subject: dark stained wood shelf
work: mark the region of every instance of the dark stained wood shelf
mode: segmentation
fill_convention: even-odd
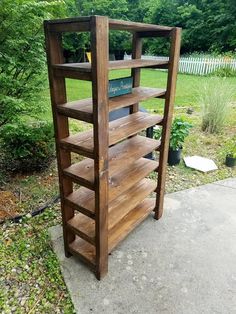
[[[146,100],[150,98],[157,97],[164,98],[166,90],[164,89],[158,88],[138,87],[133,88],[133,89],[131,94],[126,94],[121,96],[115,97],[109,99],[109,111],[111,111],[124,107],[129,106],[142,101]]]
[[[93,270],[99,280],[106,275],[108,268],[108,255],[127,235],[153,211],[156,219],[162,217],[165,186],[166,165],[168,154],[171,123],[173,108],[180,47],[180,28],[115,20],[100,16],[90,16],[49,21],[44,22],[51,100],[55,132],[61,202],[65,254],[68,258],[72,254],[77,256]],[[62,36],[63,32],[89,32],[91,40],[91,63],[65,63],[63,53]],[[109,30],[120,30],[132,32],[132,60],[109,61]],[[170,44],[168,60],[148,60],[142,59],[142,40],[149,37],[168,37]],[[109,70],[130,69],[133,84],[131,93],[115,97],[109,99]],[[91,81],[92,91],[92,98],[69,102],[67,101],[66,84],[65,78],[77,79]],[[140,87],[142,68],[167,69],[167,89]],[[164,108],[162,116],[139,112],[139,103],[150,98],[164,98]],[[73,135],[69,133],[69,118],[75,119],[91,124],[93,130]],[[158,124],[162,127],[161,141],[139,135],[137,133]],[[109,112],[129,106],[129,115],[109,123]],[[85,157],[81,162],[72,164],[71,152],[77,153]],[[150,160],[143,157],[158,149],[158,161]],[[146,177],[156,170],[158,178],[155,182]],[[156,194],[155,199],[148,198],[154,191]],[[74,183],[81,185],[77,188]]]
[[[82,261],[86,263],[93,269],[95,268],[96,258],[96,250],[94,246],[81,238],[77,236],[76,236],[74,241],[69,244],[68,249],[71,254],[74,254],[79,257]]]
[[[111,202],[120,195],[127,190],[151,173],[152,171],[157,170],[158,166],[158,161],[150,160],[146,158],[140,158],[132,164],[127,168],[121,169],[120,172],[112,176],[109,175],[109,202]],[[94,219],[95,217],[95,195],[93,191],[88,189],[84,187],[80,187],[79,189],[73,192],[65,198],[65,203],[87,216]]]
[[[90,97],[89,99],[85,99],[76,101],[69,102],[64,104],[58,105],[57,108],[58,113],[59,113],[68,117],[76,119],[90,123],[93,123],[93,115],[92,110],[93,112],[92,104],[92,100]]]
[[[116,227],[115,226],[135,208],[152,192],[156,189],[156,182],[149,179],[143,179],[111,202],[109,205],[108,213],[109,211],[108,220],[108,232]],[[72,218],[68,221],[67,225],[74,233],[78,235],[85,240],[92,244],[95,244],[95,221],[89,218],[84,215],[79,213]]]
[[[151,115],[145,112],[138,112],[113,121],[109,123],[109,146],[113,145],[145,129],[154,125],[162,123],[163,117],[158,115]],[[82,155],[93,159],[94,155],[93,130],[84,132],[64,138],[60,142],[61,147],[63,148]]]
[[[137,88],[133,88],[132,93],[119,96],[115,97],[109,99],[109,110],[110,112],[120,108],[129,106],[136,103],[146,100],[150,98],[164,98],[166,90],[165,89],[157,88],[139,87],[135,87]],[[71,102],[57,106],[57,110],[60,114],[76,119],[90,123],[93,123],[93,113],[92,98],[88,98],[90,99],[85,99]]]
[[[109,211],[108,220],[108,230],[110,230],[116,226],[130,211],[144,200],[151,192],[155,191],[157,184],[155,181],[148,179],[144,179],[134,185],[129,189],[124,192],[110,203],[109,206],[108,213]]]
[[[137,226],[152,212],[155,207],[156,199],[152,198],[148,198],[143,201],[143,202],[139,204],[122,219],[114,228],[110,230],[108,234],[109,240],[108,246],[109,248],[109,252],[111,252],[129,233]]]
[[[141,136],[137,135],[118,144],[114,146],[109,149],[109,176],[111,177],[124,169],[127,171],[127,168],[131,165],[138,159],[146,155],[159,147],[160,143],[159,141]],[[90,189],[94,190],[94,163],[92,159],[85,159],[78,163],[74,164],[67,168],[63,170],[64,175],[69,177],[75,182]],[[125,159],[125,163],[123,162]]]
[[[73,232],[86,241],[94,245],[95,245],[95,221],[92,219],[80,213],[76,215],[67,222],[67,228],[70,228],[72,232]]]
[[[91,71],[91,63],[87,62],[82,63],[73,63],[55,64],[52,66],[54,70],[56,76],[60,76],[70,78],[89,80],[92,80]],[[167,69],[170,61],[162,60],[156,60],[136,59],[127,60],[108,61],[108,70],[133,69],[131,68],[154,68]]]
[[[134,32],[155,32],[162,37],[164,33],[166,37],[169,36],[171,31],[173,27],[164,26],[151,24],[145,24],[137,22],[127,21],[112,19],[108,19],[109,29],[112,30],[120,30]],[[51,32],[81,32],[90,31],[91,16],[85,17],[80,17],[61,19],[51,20],[45,21],[47,24]]]

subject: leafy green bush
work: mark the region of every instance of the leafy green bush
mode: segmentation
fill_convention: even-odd
[[[14,172],[30,172],[36,170],[41,170],[49,165],[54,155],[54,138],[52,124],[41,122],[34,123],[28,124],[22,122],[17,124],[9,124],[4,127],[1,132],[1,137],[2,141],[1,144],[3,151],[3,164],[7,170]]]
[[[183,119],[184,118],[178,117],[180,118],[175,118],[172,124],[170,138],[170,147],[174,150],[178,150],[176,149],[182,148],[185,139],[189,134],[190,128],[193,126],[188,122]]]
[[[219,133],[222,129],[226,122],[230,110],[230,106],[232,102],[233,98],[233,89],[224,79],[216,78],[211,78],[203,87],[199,96],[199,102],[202,107],[202,130],[211,133]]]
[[[15,1],[1,0],[0,11],[0,19],[1,23],[0,32],[0,43],[1,47],[0,58],[0,128],[8,123],[15,123],[21,115],[31,115],[43,110],[42,101],[42,91],[45,86],[46,81],[45,43],[43,29],[43,20],[62,15],[62,11],[65,5],[63,1],[13,0]]]
[[[221,77],[236,77],[236,70],[233,69],[229,66],[224,66],[226,67],[222,67],[216,70],[212,73],[210,75]]]
[[[185,138],[189,135],[190,128],[193,126],[188,122],[184,120],[184,119],[180,117],[176,117],[173,122],[172,124],[170,138],[170,147],[174,150],[178,150],[176,149],[182,148]],[[154,129],[154,138],[156,139],[160,139],[161,137],[161,128],[157,127],[155,128]]]
[[[227,142],[225,145],[224,149],[225,153],[225,157],[226,156],[233,158],[236,158],[236,136],[234,137],[228,141]]]

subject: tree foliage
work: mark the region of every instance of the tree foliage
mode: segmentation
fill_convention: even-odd
[[[191,0],[187,1],[181,0],[159,0],[153,14],[150,18],[150,21],[154,23],[181,27],[183,28],[182,45],[182,52],[207,51],[215,51],[222,52],[236,49],[235,48],[236,42],[236,22],[235,18],[236,14],[235,0]]]
[[[0,8],[0,67],[0,128],[7,123],[16,121],[20,115],[37,112],[41,109],[41,105],[39,101],[41,92],[44,85],[46,75],[45,70],[45,54],[44,49],[43,20],[52,18],[56,15],[61,15],[64,3],[59,1],[13,0],[15,1],[2,0]]]

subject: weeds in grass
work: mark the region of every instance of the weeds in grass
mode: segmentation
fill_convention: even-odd
[[[227,119],[233,99],[233,88],[228,83],[225,79],[215,78],[211,78],[203,87],[199,96],[199,102],[202,107],[202,130],[211,133],[219,133],[222,129],[226,123]]]

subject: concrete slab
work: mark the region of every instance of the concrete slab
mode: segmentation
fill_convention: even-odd
[[[74,257],[68,259],[64,257],[61,227],[57,226],[50,229],[51,236],[54,249],[60,261],[62,272],[71,295],[77,313],[82,314],[92,313],[123,314],[129,313],[152,314],[160,313],[171,314],[207,314],[218,313],[236,314],[236,179],[230,179],[211,184],[166,195],[164,216],[159,222],[150,217],[134,231],[128,237],[112,254],[109,258],[109,274],[101,282],[97,281],[92,273]]]

